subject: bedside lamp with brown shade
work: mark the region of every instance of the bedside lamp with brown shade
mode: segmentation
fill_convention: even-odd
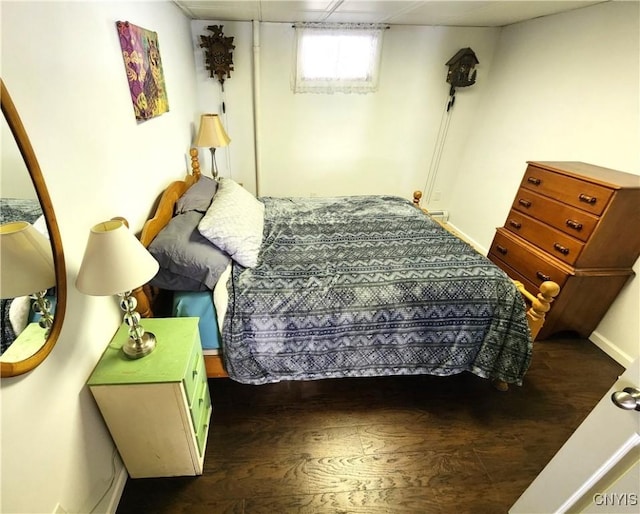
[[[117,294],[120,298],[120,306],[124,313],[124,320],[129,328],[129,337],[122,348],[126,356],[133,359],[144,357],[154,350],[156,343],[155,335],[145,331],[140,324],[140,314],[136,311],[137,301],[131,294],[133,290],[145,284],[155,276],[159,268],[159,264],[128,228],[122,219],[113,219],[98,224],[92,227],[76,282],[78,290],[86,294],[96,296],[108,296]]]
[[[194,145],[197,147],[206,147],[210,148],[212,159],[212,177],[217,180],[218,176],[218,171],[215,159],[215,154],[216,148],[228,146],[231,141],[226,132],[221,122],[219,115],[215,114],[203,114],[201,117],[199,130]]]
[[[39,326],[45,330],[44,335],[46,339],[53,323],[53,317],[50,311],[51,306],[50,302],[45,296],[48,289],[56,285],[56,279],[52,252],[50,243],[45,236],[26,221],[19,221],[6,223],[0,226],[0,295],[1,299],[15,298],[29,295],[35,301],[32,305],[33,312],[40,314]]]

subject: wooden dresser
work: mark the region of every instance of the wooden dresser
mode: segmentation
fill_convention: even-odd
[[[497,229],[488,257],[512,278],[520,281],[531,291],[537,291],[540,284],[547,279],[557,282],[561,288],[538,338],[543,339],[559,331],[574,331],[586,339],[596,327],[626,282],[634,273],[631,268],[640,254],[640,176],[579,162],[528,162],[528,166],[504,225]]]

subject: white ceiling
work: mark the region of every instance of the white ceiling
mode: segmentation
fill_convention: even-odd
[[[392,0],[191,0],[173,0],[191,19],[229,21],[243,21],[254,20],[266,22],[355,22],[412,25],[435,25],[481,27],[499,27],[539,17],[580,8],[610,0],[576,0],[572,1],[558,0],[458,0],[438,1],[430,0],[414,1]]]

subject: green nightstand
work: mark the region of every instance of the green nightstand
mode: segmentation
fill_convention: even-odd
[[[143,320],[142,327],[156,335],[157,345],[151,355],[131,361],[120,349],[128,337],[128,327],[123,324],[118,330],[87,382],[129,473],[131,478],[191,475],[202,474],[204,453],[212,409],[198,327],[198,318],[154,318]]]

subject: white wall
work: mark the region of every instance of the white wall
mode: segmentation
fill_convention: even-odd
[[[290,23],[259,23],[259,35],[258,140],[260,145],[261,195],[292,196],[363,194],[394,194],[409,197],[413,191],[424,187],[442,114],[449,92],[446,63],[460,48],[471,46],[479,58],[478,85],[459,91],[449,140],[455,149],[463,146],[489,71],[499,29],[393,26],[385,32],[379,90],[376,94],[337,94],[333,95],[293,94],[290,83],[294,44],[294,30]],[[232,172],[253,192],[254,156],[253,140],[252,29],[250,22],[193,21],[192,26],[200,109],[204,112],[211,108],[220,110],[220,88],[204,68],[204,51],[199,48],[200,35],[207,34],[206,25],[223,25],[224,34],[235,38],[234,62],[235,70],[225,84],[227,107],[226,124],[233,143],[227,148],[218,150],[232,155]],[[441,205],[448,201],[452,175],[440,175]],[[202,153],[203,167],[209,168],[208,153]]]
[[[122,319],[115,298],[92,298],[78,293],[74,284],[91,225],[117,215],[128,217],[133,229],[139,231],[158,194],[170,181],[184,176],[192,123],[196,122],[194,67],[189,21],[171,2],[1,2],[1,74],[19,112],[41,165],[60,227],[67,265],[68,299],[67,314],[58,343],[43,364],[26,375],[1,380],[1,512],[51,513],[58,502],[68,512],[88,512],[111,485],[113,445],[85,382]],[[140,124],[135,121],[115,25],[116,20],[125,20],[157,32],[168,92],[170,112]],[[95,511],[104,512],[112,491]],[[116,459],[118,479],[123,479],[121,463]]]
[[[12,134],[6,122],[3,117],[0,121],[0,143],[1,147],[0,156],[0,197],[5,198],[20,198],[37,199],[37,196],[22,156],[16,144]]]
[[[451,222],[485,248],[489,247],[496,227],[503,224],[525,169],[527,160],[563,160],[582,161],[640,175],[640,139],[639,4],[635,2],[612,2],[507,27],[502,31],[493,64],[468,143],[465,147],[450,208]],[[628,365],[640,353],[640,281],[637,276],[626,286],[594,333],[591,338],[623,365]],[[634,270],[640,273],[640,266],[637,261]]]
[[[385,31],[379,88],[376,94],[292,94],[290,83],[294,31],[290,24],[262,24],[261,82],[263,86],[261,94],[263,166],[263,194],[288,196],[298,195],[393,194],[409,197],[413,190],[423,188],[442,112],[448,96],[449,86],[445,81],[447,72],[446,62],[461,48],[471,46],[485,68],[478,69],[480,84],[484,73],[489,69],[497,34],[495,29],[394,26]],[[462,121],[473,112],[481,91],[480,87],[462,92],[456,107]],[[453,145],[462,144],[464,131],[451,134]]]

